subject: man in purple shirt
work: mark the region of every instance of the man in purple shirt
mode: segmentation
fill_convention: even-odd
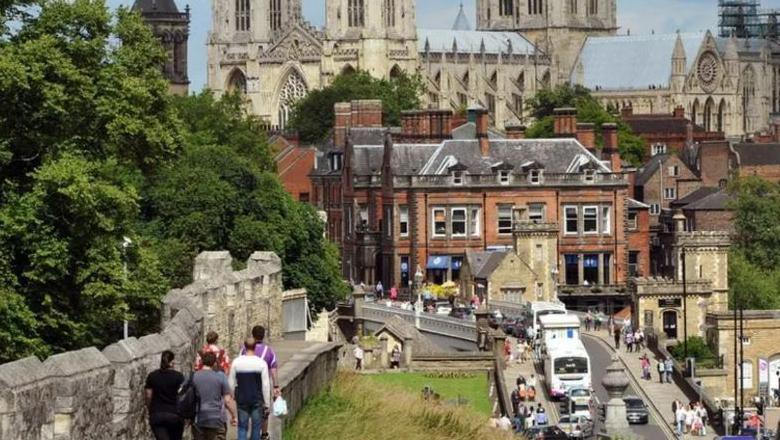
[[[255,349],[255,354],[266,362],[270,371],[271,381],[273,384],[273,399],[281,395],[280,387],[278,381],[277,375],[278,367],[277,359],[275,353],[272,348],[264,343],[265,329],[262,325],[252,327],[252,335],[256,342]],[[268,420],[266,415],[263,422],[263,439],[268,439]],[[246,348],[242,346],[241,351],[241,355],[246,354]]]

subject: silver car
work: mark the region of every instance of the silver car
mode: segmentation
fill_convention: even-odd
[[[591,438],[594,434],[594,424],[588,417],[579,415],[562,415],[559,420],[557,426],[568,435],[569,438],[580,439]]]

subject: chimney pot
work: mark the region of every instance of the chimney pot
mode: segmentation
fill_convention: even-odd
[[[617,130],[618,128],[616,123],[604,123],[602,126],[602,134],[604,142],[604,147],[602,151],[602,160],[606,160],[610,162],[611,168],[613,172],[618,173],[622,171],[622,163],[619,151]]]
[[[525,133],[526,127],[521,125],[511,125],[505,127],[506,134],[508,139],[513,139],[518,140],[525,139]]]
[[[481,152],[483,157],[489,156],[490,148],[488,133],[489,120],[488,111],[480,108],[481,109],[475,109],[476,123],[476,136],[479,143]]]
[[[554,135],[557,137],[576,137],[576,132],[577,118],[576,116],[577,112],[575,108],[558,108],[554,109]]]

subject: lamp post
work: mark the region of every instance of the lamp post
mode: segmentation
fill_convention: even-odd
[[[121,246],[122,246],[123,272],[126,283],[128,280],[127,257],[127,250],[134,242],[128,237],[124,236]],[[123,322],[123,339],[127,339],[129,335],[129,324],[127,318]]]
[[[688,376],[688,349],[687,342],[688,344],[687,321],[687,285],[686,262],[686,249],[684,245],[682,248],[682,274],[683,296],[683,318],[684,342],[685,375]]]
[[[557,301],[558,299],[558,279],[559,271],[557,266],[556,266],[551,269],[551,273],[553,292],[554,300]]]
[[[417,300],[415,304],[415,324],[418,329],[420,328],[420,316],[422,311],[423,305],[421,294],[421,287],[424,277],[424,276],[419,265],[418,264],[414,277],[415,284],[415,288],[417,295]]]

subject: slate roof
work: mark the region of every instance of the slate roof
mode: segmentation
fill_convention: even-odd
[[[575,66],[582,64],[582,85],[594,89],[598,86],[603,89],[647,89],[652,85],[668,88],[672,70],[672,56],[678,34],[666,34],[630,36],[589,37],[586,41]],[[686,53],[687,69],[689,71],[704,40],[706,33],[681,33],[680,36]],[[580,83],[579,67],[574,67],[571,78],[572,83]]]
[[[461,31],[467,31],[471,30],[471,26],[469,21],[465,14],[462,2],[460,6],[459,12],[453,25],[452,30]]]
[[[652,157],[637,173],[635,181],[635,186],[642,186],[646,184],[648,180],[652,177],[662,164],[665,163],[669,156],[668,154],[659,154]]]
[[[379,127],[377,128],[351,128],[349,134],[354,146],[355,145],[382,145],[384,142],[384,136],[388,129],[384,127]]]
[[[631,198],[627,198],[627,204],[629,209],[648,209],[651,207],[650,206],[644,203],[643,203]]]
[[[637,135],[655,133],[676,133],[687,134],[687,125],[691,122],[686,118],[678,118],[671,115],[637,115],[622,118],[624,122],[631,127],[632,131]],[[704,128],[698,125],[693,125],[694,132],[705,132]]]
[[[508,253],[508,251],[477,251],[467,250],[466,254],[466,258],[468,262],[472,276],[477,279],[487,279],[498,267]]]
[[[452,139],[459,140],[465,140],[476,139],[476,124],[472,122],[468,122],[461,125],[452,130]],[[491,127],[488,127],[488,139],[504,139],[505,137],[502,133],[498,131]]]
[[[780,144],[776,143],[761,144],[751,143],[742,143],[734,145],[734,149],[738,155],[740,165],[747,165],[751,166],[762,165],[775,165],[780,164]]]
[[[132,9],[144,12],[173,13],[179,13],[179,11],[174,0],[136,0]]]
[[[442,351],[434,343],[414,327],[415,326],[396,315],[385,321],[385,324],[373,335],[377,335],[385,330],[391,333],[402,340],[408,337],[412,339],[414,344],[413,353],[418,354],[430,354]]]
[[[439,175],[447,173],[449,167],[457,163],[464,165],[470,174],[493,174],[492,167],[496,164],[502,162],[513,165],[518,170],[532,162],[542,165],[547,173],[568,173],[577,160],[583,163],[594,163],[602,172],[610,172],[609,168],[574,139],[562,138],[557,139],[490,140],[490,153],[489,157],[483,157],[477,140],[450,140],[443,142],[420,173],[424,175]]]
[[[719,191],[721,189],[717,187],[702,187],[685,196],[670,203],[672,208],[680,208],[685,206],[691,203],[696,202]]]
[[[528,40],[516,33],[496,31],[448,30],[424,29],[417,29],[418,41],[418,52],[424,53],[427,47],[430,52],[452,52],[455,44],[459,53],[470,53],[479,54],[484,43],[485,53],[490,54],[509,53],[510,46],[513,54],[534,54],[536,50],[535,46]]]
[[[682,209],[686,211],[712,211],[729,210],[728,205],[729,202],[735,198],[724,189],[720,189],[719,191],[715,192],[689,204],[685,205]]]

